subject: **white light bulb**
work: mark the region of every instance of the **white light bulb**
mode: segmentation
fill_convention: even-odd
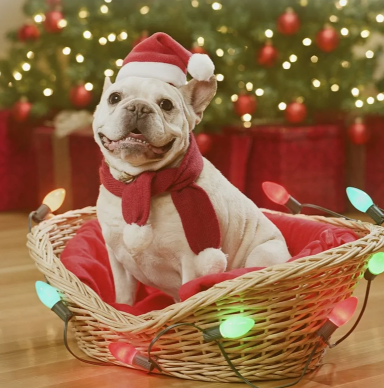
[[[246,84],[246,88],[248,91],[252,91],[253,87],[253,83],[249,82],[247,83]]]
[[[376,17],[376,21],[380,23],[384,22],[384,15],[380,14],[379,13]]]
[[[304,46],[310,46],[312,42],[313,41],[309,38],[305,38],[302,42]]]
[[[222,98],[218,97],[216,97],[215,102],[217,104],[221,104],[222,102]]]
[[[342,7],[346,6],[348,2],[347,0],[339,0],[339,5]]]
[[[290,62],[286,61],[282,64],[282,67],[285,69],[290,69],[291,65]]]
[[[351,91],[352,95],[355,97],[357,97],[359,94],[359,89],[357,88],[353,88]]]
[[[34,16],[34,20],[36,23],[40,23],[45,20],[45,15],[41,14],[38,14]]]
[[[289,59],[292,63],[297,61],[297,56],[293,54],[291,55],[290,55]]]
[[[22,74],[17,71],[14,71],[13,74],[13,76],[17,81],[22,79]]]
[[[62,53],[65,55],[69,55],[71,52],[71,48],[67,47],[65,47],[64,49],[63,47]]]
[[[28,59],[30,59],[34,58],[34,53],[31,51],[29,51],[26,55]]]
[[[116,39],[116,35],[113,33],[112,33],[108,35],[108,39],[110,42],[114,42]]]
[[[123,59],[117,59],[115,63],[116,63],[116,66],[121,67],[123,63]]]
[[[361,108],[363,105],[363,101],[362,100],[358,100],[355,102],[355,106],[359,108]]]
[[[246,128],[250,128],[252,125],[253,124],[249,121],[245,121],[243,124],[244,127]]]
[[[279,110],[285,110],[287,105],[285,104],[287,103],[281,102],[278,106]]]
[[[218,10],[222,9],[222,4],[217,2],[214,2],[212,5],[212,9],[214,10]]]
[[[25,62],[24,64],[23,62],[22,69],[25,71],[29,71],[31,69],[31,65],[30,64]]]
[[[247,113],[248,114],[245,114],[241,117],[243,121],[251,121],[252,117],[251,115]]]
[[[224,51],[220,48],[216,50],[216,52],[217,56],[222,57],[224,55]]]
[[[191,7],[197,8],[199,6],[199,2],[196,0],[192,0],[191,5],[193,6]]]
[[[346,36],[349,34],[349,30],[346,28],[342,28],[340,32],[341,32],[341,35]]]
[[[379,93],[376,97],[378,101],[384,101],[384,94],[383,93]]]
[[[233,94],[231,97],[231,101],[234,102],[236,102],[238,99],[238,95],[237,94]]]
[[[84,31],[83,34],[84,38],[89,39],[93,38],[92,37],[92,33],[89,31]]]
[[[101,45],[105,45],[107,43],[107,39],[105,37],[101,37],[99,40],[99,44]]]
[[[311,58],[310,58],[312,63],[317,63],[318,61],[318,57],[314,55],[315,56],[311,56]]]
[[[58,27],[62,28],[66,27],[68,23],[67,20],[63,19],[62,19],[57,23]]]
[[[80,54],[77,54],[76,56],[76,60],[78,63],[82,63],[84,60],[84,56]]]
[[[268,38],[272,38],[273,36],[273,31],[269,29],[268,28],[265,32],[265,36]]]
[[[367,99],[367,103],[371,105],[372,104],[376,101],[375,100],[373,97],[368,97]]]
[[[312,79],[312,82],[313,86],[317,88],[318,87],[320,87],[321,83],[318,79]]]
[[[370,58],[369,59],[374,57],[374,52],[372,50],[368,50],[365,54],[366,58]]]
[[[197,42],[199,46],[203,46],[204,44],[204,38],[202,37],[198,37],[197,40]]]
[[[87,91],[89,91],[93,90],[93,84],[89,82],[84,85],[84,86]]]
[[[331,91],[335,92],[339,91],[340,88],[338,84],[333,84],[331,87]]]
[[[143,6],[140,10],[140,13],[143,15],[147,14],[150,10],[151,9],[147,6]]]
[[[81,9],[78,14],[79,17],[81,18],[85,18],[89,16],[89,12],[85,9]]]
[[[128,38],[128,35],[126,31],[122,31],[118,36],[118,40],[124,40]]]
[[[338,21],[338,17],[335,15],[331,15],[329,19],[331,22],[337,22]]]
[[[112,75],[113,77],[114,71],[111,69],[106,69],[104,72],[105,76],[111,77]]]
[[[342,61],[341,64],[342,67],[345,68],[349,68],[350,67],[350,63],[347,61]]]
[[[370,35],[370,31],[366,30],[362,30],[360,34],[362,38],[366,38]]]
[[[43,92],[44,96],[51,96],[53,94],[53,90],[50,88],[45,88]]]
[[[220,74],[217,74],[216,77],[217,81],[223,81],[224,79],[224,75]]]
[[[257,90],[256,88],[255,94],[258,96],[262,96],[264,94],[264,90],[260,88],[258,88]]]
[[[101,13],[105,14],[108,13],[109,9],[106,5],[102,5],[100,8]]]

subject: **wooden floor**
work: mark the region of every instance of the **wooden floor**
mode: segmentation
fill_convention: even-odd
[[[4,214],[0,215],[0,388],[41,388],[45,387],[66,388],[82,387],[95,388],[111,387],[116,388],[227,388],[245,387],[245,384],[224,384],[189,381],[170,377],[150,376],[144,373],[119,367],[102,367],[87,365],[76,360],[65,349],[62,340],[63,322],[39,301],[34,288],[35,280],[44,280],[29,257],[25,246],[27,229],[27,217],[23,214]],[[384,388],[384,274],[373,281],[372,291],[367,310],[357,330],[341,345],[328,351],[322,367],[309,375],[295,387],[318,388],[322,387],[365,388]],[[359,298],[359,308],[361,307],[366,283],[362,280],[355,293]],[[258,382],[259,387],[276,387],[284,382]],[[338,339],[350,325],[335,332],[333,340]],[[74,341],[71,346],[80,354]]]

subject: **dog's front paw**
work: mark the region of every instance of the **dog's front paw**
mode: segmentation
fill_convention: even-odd
[[[196,264],[196,271],[199,277],[211,274],[220,273],[225,272],[227,264],[227,255],[219,249],[211,248],[207,248],[202,251],[197,255],[195,260]]]
[[[142,251],[146,249],[151,243],[153,238],[153,234],[152,227],[149,225],[140,226],[136,224],[127,224],[124,228],[123,235],[123,239],[128,251],[133,253]]]

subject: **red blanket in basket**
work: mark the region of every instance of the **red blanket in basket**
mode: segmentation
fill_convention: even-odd
[[[115,292],[112,274],[100,226],[96,219],[85,223],[67,244],[61,256],[61,260],[67,269],[76,275],[80,280],[91,288],[100,296],[102,300],[120,310],[135,315],[139,315],[154,310],[160,310],[174,303],[171,297],[156,289],[139,284],[137,291],[136,304],[132,306],[115,303]],[[290,261],[327,250],[348,242],[354,241],[358,238],[355,233],[348,229],[335,227],[331,225],[287,216],[266,213],[266,215],[281,231],[285,238],[292,257]],[[257,266],[256,268],[241,268],[220,274],[208,275],[191,281],[183,285],[179,291],[181,300],[185,300],[198,292],[206,290],[216,284],[262,268]]]

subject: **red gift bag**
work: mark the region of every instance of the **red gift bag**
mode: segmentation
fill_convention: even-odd
[[[284,186],[292,196],[302,203],[309,203],[322,206],[337,212],[343,212],[345,208],[345,150],[343,130],[341,126],[333,125],[319,125],[303,127],[295,127],[274,125],[257,127],[251,129],[253,141],[248,164],[245,194],[260,207],[282,211],[283,207],[269,200],[262,190],[261,184],[265,181],[270,181],[278,183]],[[319,212],[311,209],[304,209],[303,214],[319,214]]]

